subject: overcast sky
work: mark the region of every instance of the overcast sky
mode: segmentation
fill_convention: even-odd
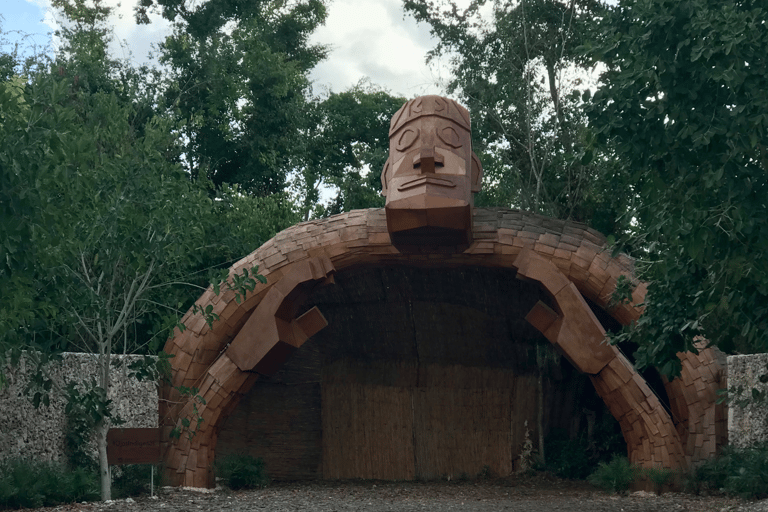
[[[366,76],[374,84],[381,86],[393,93],[409,97],[431,93],[445,93],[436,83],[445,78],[445,70],[437,66],[428,67],[425,63],[426,53],[435,45],[427,25],[416,23],[412,17],[403,15],[401,0],[332,0],[326,24],[315,32],[311,41],[330,45],[332,49],[329,59],[318,66],[312,74],[316,93],[328,89],[338,92],[348,89]],[[15,41],[21,33],[30,34],[31,41],[44,46],[49,40],[49,33],[55,28],[56,23],[49,8],[49,0],[0,0],[3,32]],[[151,25],[137,26],[133,20],[133,7],[138,0],[106,0],[109,5],[122,4],[116,10],[113,22],[117,39],[126,42],[127,48],[113,48],[117,56],[127,56],[129,50],[136,62],[144,61],[153,43],[159,42],[169,31],[168,23],[156,17]]]

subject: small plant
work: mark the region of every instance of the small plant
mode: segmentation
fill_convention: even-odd
[[[269,481],[263,458],[256,458],[249,455],[231,455],[226,457],[219,463],[217,463],[217,472],[226,485],[234,490],[241,489],[263,488],[267,485]]]
[[[585,479],[596,466],[596,462],[590,455],[589,450],[589,446],[585,438],[569,439],[566,437],[558,437],[552,436],[546,441],[547,453],[547,458],[545,468],[561,478],[570,479]]]
[[[142,495],[149,492],[149,488],[152,477],[153,466],[149,464],[130,464],[113,468],[113,495],[116,499]],[[158,479],[161,472],[157,466],[155,466],[155,485],[159,485]]]
[[[491,479],[492,475],[492,472],[490,466],[486,464],[487,465],[484,465],[480,471],[477,476],[478,480],[487,480]]]
[[[645,468],[642,472],[654,485],[654,489],[657,495],[661,495],[663,491],[663,487],[672,480],[675,474],[674,470],[667,468],[659,467]]]
[[[725,480],[724,489],[730,494],[734,494],[746,499],[763,499],[768,497],[768,444],[762,443],[731,454],[728,475]]]
[[[630,463],[626,457],[616,455],[609,463],[601,462],[598,466],[597,470],[588,477],[589,482],[609,492],[620,493],[626,492],[638,474],[639,468],[635,465]]]
[[[737,448],[727,447],[719,456],[705,462],[694,470],[695,472],[689,480],[688,485],[695,491],[720,491],[739,496],[745,499],[762,499],[768,497],[768,443],[759,443],[747,448]]]
[[[13,459],[0,462],[0,508],[36,508],[44,506],[52,506],[67,503],[99,499],[99,487],[97,475],[95,471],[82,468],[68,469],[63,465],[52,462],[34,462],[21,459]]]

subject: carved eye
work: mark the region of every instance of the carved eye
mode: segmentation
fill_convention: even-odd
[[[454,148],[458,148],[462,146],[459,135],[454,128],[450,127],[445,127],[445,128],[437,130],[437,134],[440,139],[447,145]]]
[[[397,142],[396,149],[399,151],[403,151],[407,149],[414,144],[414,143],[419,137],[419,129],[414,129],[408,128],[401,134]]]

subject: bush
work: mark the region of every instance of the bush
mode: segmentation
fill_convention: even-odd
[[[621,493],[626,492],[638,474],[639,468],[635,465],[630,463],[626,457],[616,455],[609,463],[601,462],[598,466],[597,470],[588,477],[589,482],[610,492]]]
[[[565,430],[553,430],[545,441],[546,453],[545,469],[555,474],[561,478],[583,480],[598,467],[599,462],[608,462],[614,455],[626,453],[626,445],[617,422],[608,414],[604,414],[595,424],[591,442],[585,435],[575,439],[570,438]]]
[[[654,488],[657,495],[661,495],[664,487],[674,477],[676,473],[674,470],[667,468],[657,467],[643,469],[642,473],[654,484]]]
[[[220,463],[217,462],[217,473],[227,486],[233,489],[241,489],[260,488],[265,487],[268,483],[268,477],[263,459],[253,457],[249,455],[232,455],[224,457]]]
[[[94,500],[99,499],[99,488],[97,474],[86,469],[78,468],[71,470],[59,463],[47,462],[34,462],[21,459],[12,459],[0,462],[0,508],[37,508],[43,506],[52,506],[79,501]]]
[[[113,475],[112,493],[114,498],[117,499],[140,495],[149,492],[149,488],[151,480],[152,465],[144,464],[131,464],[113,468]],[[155,468],[155,486],[159,486],[159,468]]]
[[[719,490],[748,499],[762,499],[768,497],[768,443],[760,443],[748,448],[738,449],[729,447],[723,450],[721,455],[706,462],[694,470],[689,480],[689,486],[696,492],[703,490]]]
[[[595,461],[588,456],[588,444],[586,440],[582,438],[577,439],[557,438],[553,437],[545,443],[546,449],[546,461],[545,468],[561,478],[570,479],[585,479],[595,467]]]

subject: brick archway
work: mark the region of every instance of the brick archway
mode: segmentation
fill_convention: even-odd
[[[169,340],[165,350],[173,355],[173,386],[196,387],[207,402],[196,409],[203,421],[195,436],[168,443],[165,460],[167,480],[174,485],[213,487],[213,465],[218,427],[260,375],[275,371],[290,353],[326,324],[321,312],[314,308],[297,319],[295,313],[314,287],[331,282],[334,271],[362,265],[473,266],[514,268],[520,278],[535,281],[552,296],[555,310],[538,303],[525,318],[559,348],[577,368],[588,374],[601,397],[621,424],[631,461],[647,466],[682,467],[712,455],[724,439],[725,425],[721,406],[715,406],[714,393],[720,386],[721,368],[710,349],[697,355],[683,355],[683,376],[665,384],[672,403],[672,414],[667,412],[639,374],[615,348],[602,344],[604,331],[585,302],[585,296],[625,325],[638,318],[646,287],[639,285],[633,295],[634,302],[609,309],[609,299],[619,276],[632,274],[632,261],[625,256],[610,258],[601,235],[583,225],[511,210],[477,208],[474,213],[474,243],[463,253],[442,252],[402,253],[391,244],[383,208],[352,212],[294,226],[284,231],[232,267],[234,272],[257,263],[268,281],[239,305],[231,292],[216,296],[209,288],[196,303],[213,306],[219,318],[212,331],[202,318],[187,314],[183,320],[188,329]],[[169,388],[164,393],[161,420],[166,436],[181,419],[195,416],[192,403],[178,403],[179,397]],[[246,327],[258,324],[259,331]]]

